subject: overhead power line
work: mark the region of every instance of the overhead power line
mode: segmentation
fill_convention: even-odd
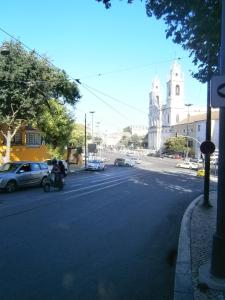
[[[90,85],[85,84],[85,86],[92,90],[98,92],[96,93],[102,94],[102,95],[107,97],[111,99],[128,107],[142,114],[145,114],[146,116],[147,113],[143,111],[138,108],[131,105],[123,101],[109,95],[104,92],[101,91],[89,86]]]
[[[105,104],[105,105],[109,107],[123,118],[129,121],[129,122],[132,121],[115,108],[100,97],[97,95],[89,88],[84,84],[82,84],[83,88],[85,88],[85,89],[99,100]]]
[[[162,64],[169,62],[174,61],[174,59],[166,59],[168,60],[164,60],[157,62],[141,65],[132,66],[123,68],[117,69],[110,71],[105,72],[97,73],[83,77],[80,78],[82,79],[86,79],[96,77],[101,77],[106,75],[110,75],[115,73],[119,73],[126,72],[132,70],[144,68],[157,65]],[[182,57],[178,57],[175,59],[180,60],[182,59]]]

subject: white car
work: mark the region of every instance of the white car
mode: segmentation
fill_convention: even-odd
[[[105,165],[103,161],[102,160],[92,159],[94,160],[90,160],[88,161],[86,169],[88,170],[92,170],[97,171],[103,170],[105,169]]]
[[[197,163],[193,163],[188,161],[184,161],[182,162],[177,164],[176,167],[181,168],[189,169],[198,170],[198,166],[199,167]]]
[[[132,162],[133,160],[134,164],[141,164],[141,160],[140,159],[136,157],[132,157],[131,160]]]

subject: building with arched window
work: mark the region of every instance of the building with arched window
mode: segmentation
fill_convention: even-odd
[[[184,77],[181,68],[180,64],[176,61],[172,65],[170,72],[169,79],[167,83],[166,103],[163,105],[162,93],[159,79],[155,78],[153,81],[151,90],[149,96],[149,119],[148,142],[148,148],[159,152],[167,138],[171,136],[171,126],[176,124],[185,117],[184,92]]]

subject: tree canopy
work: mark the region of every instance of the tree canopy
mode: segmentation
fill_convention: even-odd
[[[74,126],[74,122],[72,118],[66,109],[63,105],[58,103],[55,99],[50,99],[49,104],[52,110],[47,110],[43,111],[42,115],[38,118],[35,125],[42,133],[46,144],[50,144],[54,148],[58,148],[62,150],[69,144],[71,136],[72,131]]]
[[[6,56],[1,50],[0,61],[0,130],[6,141],[6,157],[9,161],[11,140],[19,128],[23,124],[32,124],[36,122],[46,137],[47,141],[50,141],[54,147],[60,143],[58,134],[61,133],[61,145],[68,132],[71,120],[64,109],[59,105],[68,104],[74,106],[80,97],[79,91],[75,82],[71,81],[65,71],[58,69],[51,64],[45,57],[41,57],[33,51],[27,52],[20,43],[11,41],[3,44],[9,50]],[[56,130],[54,135],[51,129]],[[50,138],[50,132],[52,135]]]
[[[146,12],[149,17],[154,16],[158,19],[163,19],[167,25],[166,34],[166,38],[171,37],[174,42],[181,45],[186,50],[188,50],[193,62],[197,67],[197,72],[191,74],[200,81],[205,82],[210,79],[211,75],[217,72],[218,68],[218,59],[220,44],[221,20],[221,0],[188,0],[184,1],[176,0],[145,0]],[[111,4],[111,0],[96,0],[99,2],[103,2],[106,8],[110,8]],[[133,0],[125,0],[129,3],[133,3]]]
[[[12,41],[6,45],[9,47],[9,55],[0,55],[0,87],[1,91],[0,96],[0,122],[13,127],[13,123],[19,120],[26,120],[37,119],[42,114],[43,110],[51,108],[48,102],[48,99],[53,98],[62,103],[67,103],[75,106],[80,97],[79,91],[76,84],[70,81],[65,71],[60,70],[51,65],[45,58],[40,58],[34,51],[28,52],[22,47],[20,43]]]
[[[172,137],[168,139],[167,139],[165,143],[164,144],[164,151],[167,153],[172,153],[170,154],[177,153],[185,153],[183,152],[187,151],[187,142],[185,137]]]

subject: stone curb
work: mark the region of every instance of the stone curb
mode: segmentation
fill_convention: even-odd
[[[192,277],[191,262],[191,247],[190,249],[191,241],[191,220],[193,211],[195,207],[202,198],[202,195],[201,195],[194,200],[193,200],[186,210],[184,214],[182,219],[180,232],[178,244],[178,252],[177,257],[175,274],[174,293],[174,300],[194,300],[193,291]]]

